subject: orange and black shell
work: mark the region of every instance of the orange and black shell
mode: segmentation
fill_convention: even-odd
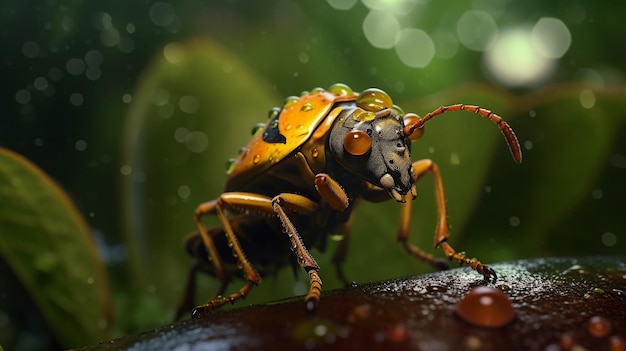
[[[282,108],[275,107],[269,111],[268,122],[264,124],[259,124],[253,128],[253,137],[247,145],[241,149],[238,158],[230,160],[227,166],[228,179],[226,187],[233,189],[252,181],[258,176],[290,155],[308,141],[311,137],[318,138],[325,137],[327,133],[334,118],[328,118],[337,103],[352,102],[367,111],[375,111],[385,108],[392,108],[391,98],[381,90],[373,88],[368,89],[359,94],[354,92],[346,85],[338,83],[333,85],[327,90],[316,88],[309,92],[303,92],[300,97],[288,97]]]

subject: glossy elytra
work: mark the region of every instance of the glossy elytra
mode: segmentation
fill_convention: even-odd
[[[194,217],[198,232],[187,239],[187,249],[197,260],[190,273],[187,292],[178,312],[179,317],[194,307],[196,273],[203,272],[217,277],[222,282],[215,296],[207,303],[194,308],[192,315],[198,317],[225,304],[245,297],[253,287],[261,282],[261,276],[275,272],[281,267],[289,265],[307,272],[311,283],[304,302],[308,311],[314,311],[320,299],[322,281],[318,273],[320,267],[308,250],[314,247],[323,250],[328,233],[342,233],[342,238],[333,259],[340,278],[345,279],[340,267],[346,255],[350,234],[349,224],[355,204],[362,200],[376,202],[392,199],[402,204],[398,240],[408,253],[440,269],[448,268],[446,263],[419,249],[409,241],[412,201],[416,196],[416,181],[428,172],[433,174],[438,213],[438,222],[435,234],[435,246],[441,248],[448,259],[469,265],[488,281],[497,279],[494,270],[479,261],[453,249],[448,242],[448,227],[444,191],[438,166],[430,160],[411,161],[411,143],[422,135],[425,122],[448,111],[466,111],[473,112],[496,123],[505,137],[515,161],[521,163],[522,156],[518,141],[509,125],[491,111],[475,106],[458,104],[439,108],[421,118],[413,113],[404,113],[383,90],[371,88],[357,94],[344,84],[335,84],[327,90],[317,88],[298,97],[288,97],[281,108],[272,108],[265,123],[254,126],[251,140],[227,166],[228,175],[223,193],[217,198],[197,206]],[[231,279],[242,277],[247,283],[231,295],[224,295]],[[201,219],[208,215],[217,217],[220,223],[218,227],[207,230]]]

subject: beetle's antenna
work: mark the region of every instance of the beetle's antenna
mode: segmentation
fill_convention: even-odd
[[[498,125],[509,147],[512,156],[516,163],[522,163],[522,154],[519,142],[514,132],[508,123],[504,121],[501,117],[489,110],[473,105],[456,104],[454,105],[440,107],[424,116],[423,118],[407,128],[411,130],[402,131],[404,135],[410,135],[415,129],[422,128],[427,121],[448,111],[464,111],[473,112],[481,116],[489,119],[493,122]]]

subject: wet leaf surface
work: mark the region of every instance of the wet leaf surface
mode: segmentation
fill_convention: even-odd
[[[567,349],[594,350],[617,350],[624,345],[626,325],[626,256],[613,257],[559,258],[524,260],[492,265],[501,278],[492,286],[505,293],[514,311],[513,321],[500,327],[482,327],[468,322],[454,312],[456,304],[472,289],[483,284],[478,274],[465,268],[395,280],[350,287],[325,293],[316,316],[306,316],[303,301],[299,298],[215,313],[202,319],[182,321],[147,332],[119,339],[81,350],[154,350],[158,349],[203,350],[243,349],[252,350],[291,350],[304,349],[349,350],[377,349],[392,350],[554,350]]]
[[[112,311],[109,281],[86,223],[74,205],[63,191],[51,178],[25,158],[11,151],[0,148],[0,255],[19,277],[22,283],[66,347],[75,347],[110,335]],[[2,312],[5,302],[8,306],[16,302],[1,294],[3,300],[0,308]],[[4,277],[0,277],[0,283],[5,283]],[[6,317],[5,313],[0,313],[0,317]],[[0,326],[6,327],[5,321]]]

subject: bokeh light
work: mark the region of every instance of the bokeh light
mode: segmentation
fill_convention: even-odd
[[[406,28],[401,31],[399,39],[395,47],[396,52],[402,62],[409,67],[422,68],[427,66],[431,61],[435,54],[435,46],[432,40],[428,34],[422,30],[411,28]]]
[[[542,55],[535,48],[531,39],[531,29],[524,27],[503,30],[495,42],[492,49],[487,52],[484,57],[484,62],[489,73],[499,82],[512,87],[531,86],[536,84],[546,79],[552,73],[555,68],[555,61]]]
[[[565,24],[560,20],[556,18],[543,17],[537,22],[534,27],[531,34],[531,41],[535,50],[545,57],[556,59],[561,58],[568,50],[571,44],[571,35],[569,30]]]
[[[462,45],[471,50],[478,51],[482,51],[489,50],[493,45],[498,35],[498,29],[494,19],[490,14],[482,11],[466,11],[459,19],[457,23],[457,35]]]
[[[327,0],[328,4],[335,9],[340,10],[349,10],[356,4],[357,0]]]
[[[395,16],[391,13],[386,11],[374,10],[367,15],[363,22],[363,31],[366,38],[372,46],[382,49],[388,49],[393,48],[399,38],[401,28],[399,23]]]

